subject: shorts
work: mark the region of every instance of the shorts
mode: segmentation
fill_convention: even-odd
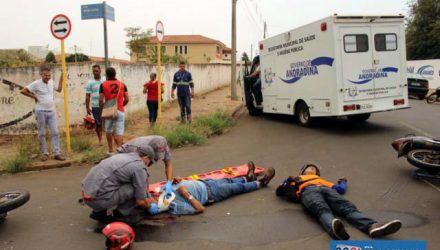
[[[98,107],[92,107],[92,114],[95,121],[96,126],[101,126],[102,124],[100,108]]]
[[[116,118],[111,120],[105,120],[105,132],[108,133],[113,133],[113,131],[115,135],[122,135],[124,134],[125,124],[125,113],[120,111],[118,111],[118,114]]]

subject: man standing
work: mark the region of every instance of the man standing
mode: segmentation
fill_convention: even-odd
[[[185,70],[185,62],[181,61],[179,65],[179,71],[174,74],[172,89],[171,97],[174,98],[174,92],[177,87],[177,95],[181,113],[181,123],[184,124],[187,120],[190,124],[191,120],[191,98],[194,98],[194,86],[191,73]]]
[[[160,212],[152,196],[145,191],[148,190],[148,179],[147,168],[153,164],[156,156],[153,150],[150,146],[146,145],[138,148],[136,153],[117,154],[102,161],[91,169],[81,184],[83,201],[94,210],[90,215],[91,218],[99,221],[105,223],[118,219],[118,217],[126,217],[131,215],[136,206],[149,211],[152,215]]]
[[[173,178],[173,167],[170,154],[170,150],[167,142],[165,138],[161,136],[155,135],[151,135],[149,136],[137,137],[125,143],[120,147],[117,150],[118,153],[126,153],[137,152],[138,148],[140,148],[146,145],[150,146],[154,151],[157,158],[153,159],[156,161],[161,160],[165,163],[165,172],[167,183],[165,186],[165,190],[169,193],[171,192],[171,181]]]
[[[100,110],[99,105],[99,93],[100,85],[105,81],[105,77],[101,77],[101,71],[100,66],[96,64],[92,67],[93,79],[89,80],[86,86],[86,99],[85,99],[87,115],[93,115],[95,122],[96,127],[96,131],[98,138],[100,147],[102,144],[102,123]],[[90,107],[90,99],[91,101],[91,110]]]
[[[35,100],[36,103],[35,108],[35,112],[37,124],[39,144],[40,144],[41,160],[44,161],[48,160],[49,156],[48,148],[46,140],[46,133],[45,129],[48,125],[51,135],[53,151],[55,160],[64,161],[65,159],[60,153],[59,132],[58,132],[54,102],[54,98],[53,91],[62,92],[62,78],[61,76],[57,88],[55,88],[54,82],[51,78],[50,68],[46,66],[42,66],[40,69],[40,73],[41,79],[34,81],[20,91],[20,93]]]
[[[109,149],[108,154],[110,155],[114,152],[113,143],[113,139],[119,148],[122,144],[123,140],[125,116],[125,107],[129,101],[129,98],[126,85],[122,82],[116,79],[116,71],[113,67],[106,68],[106,74],[107,80],[101,84],[99,93],[99,105],[102,114],[102,109],[109,106],[116,105],[117,109],[117,116],[112,119],[106,119],[105,123],[105,127],[106,137]]]

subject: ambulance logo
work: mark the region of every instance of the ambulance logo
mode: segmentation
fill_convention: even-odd
[[[392,67],[385,67],[387,68],[377,69],[371,69],[363,70],[359,75],[357,80],[347,80],[350,82],[356,84],[365,84],[375,79],[383,78],[387,78],[389,73],[396,73],[398,72],[398,68]]]
[[[360,247],[356,246],[346,245],[339,244],[337,245],[336,246],[335,250],[364,250]]]
[[[306,77],[314,76],[319,74],[319,70],[318,67],[323,65],[332,67],[333,66],[334,58],[326,57],[319,57],[312,60],[297,62],[291,64],[289,69],[286,72],[286,79],[280,78],[282,81],[288,84],[293,84],[299,81],[301,78]]]

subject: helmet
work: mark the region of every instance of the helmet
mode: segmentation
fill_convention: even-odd
[[[84,124],[86,128],[90,130],[95,128],[95,121],[92,117],[88,116],[87,116],[83,118]]]
[[[107,250],[127,250],[131,249],[135,236],[133,229],[127,224],[122,222],[113,222],[104,227],[101,233],[107,238],[106,243]]]
[[[301,167],[300,174],[301,175],[303,175],[305,170],[307,169],[307,167],[311,166],[315,168],[316,170],[316,175],[320,176],[320,170],[316,164],[312,163],[309,163],[305,164],[305,165]]]

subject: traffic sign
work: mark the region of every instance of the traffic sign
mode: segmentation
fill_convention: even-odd
[[[162,41],[164,37],[164,30],[163,23],[160,21],[159,20],[156,24],[156,35],[159,42],[163,42]]]
[[[114,8],[109,5],[105,3],[101,3],[99,4],[95,4],[81,5],[81,18],[82,20],[93,19],[99,19],[104,18],[104,14],[107,20],[115,21],[115,12]],[[104,12],[104,5],[105,7],[105,15]]]
[[[50,29],[52,34],[56,39],[63,40],[68,37],[71,31],[72,26],[70,21],[68,17],[62,14],[57,14],[52,20],[50,24]]]

